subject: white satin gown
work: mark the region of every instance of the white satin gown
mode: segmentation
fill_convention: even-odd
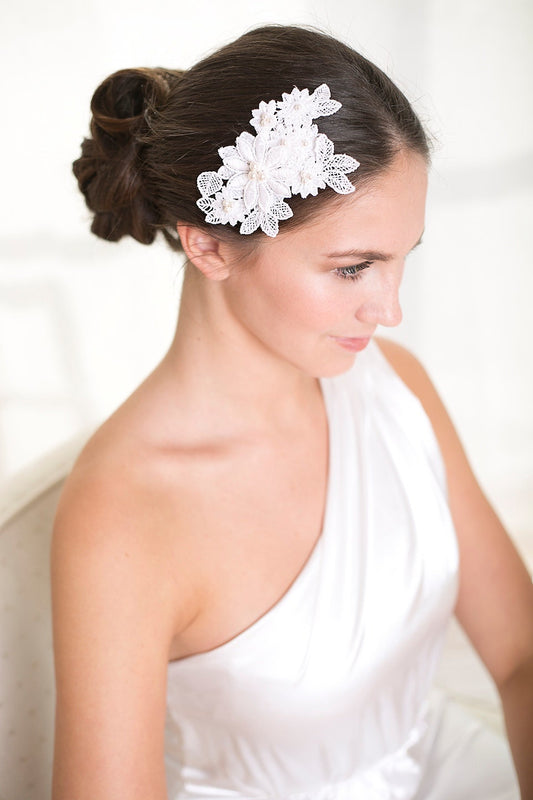
[[[444,469],[432,427],[419,402],[392,369],[373,340],[346,374],[321,380],[329,426],[329,475],[323,531],[306,563],[282,598],[250,627],[217,648],[169,663],[168,671],[166,738],[166,772],[169,799],[355,800],[517,800],[519,794],[507,744],[442,700],[428,701],[437,660],[456,597],[459,553],[447,503]]]

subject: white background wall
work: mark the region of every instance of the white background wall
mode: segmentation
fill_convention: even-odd
[[[204,54],[257,24],[273,22],[314,24],[348,41],[384,68],[400,84],[439,141],[432,172],[425,243],[410,259],[403,293],[405,320],[394,336],[412,348],[425,362],[451,411],[477,473],[519,543],[533,544],[533,375],[530,348],[533,341],[531,219],[533,191],[533,5],[530,0],[360,0],[271,0],[264,2],[201,0],[195,3],[163,0],[139,3],[123,0],[23,0],[3,6],[0,23],[2,52],[1,89],[0,338],[0,480],[87,425],[92,425],[120,404],[165,352],[174,328],[180,281],[180,260],[163,245],[144,247],[134,242],[106,243],[89,234],[89,217],[69,169],[88,126],[90,94],[108,73],[127,66],[187,67]]]

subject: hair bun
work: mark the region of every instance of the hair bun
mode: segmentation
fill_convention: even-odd
[[[94,213],[91,231],[105,240],[118,241],[123,235],[130,235],[142,243],[149,244],[154,240],[160,221],[156,205],[148,195],[144,184],[142,150],[150,143],[150,119],[164,104],[169,92],[171,83],[181,77],[181,72],[161,69],[135,68],[121,70],[107,77],[94,92],[91,103],[92,119],[90,127],[91,137],[84,139],[81,148],[82,154],[73,164],[73,171],[87,205]]]

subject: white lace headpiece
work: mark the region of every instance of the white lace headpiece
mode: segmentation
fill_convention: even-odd
[[[221,147],[218,151],[223,163],[217,172],[211,171],[203,172],[196,178],[201,197],[196,203],[206,215],[206,223],[240,225],[240,234],[251,234],[259,228],[268,236],[275,237],[279,231],[279,221],[293,217],[293,212],[284,199],[297,194],[304,198],[328,186],[341,194],[350,194],[355,189],[345,174],[355,171],[360,165],[357,160],[345,154],[334,154],[334,144],[325,134],[319,133],[313,120],[321,116],[328,116],[341,109],[341,103],[332,99],[329,87],[323,83],[310,95],[308,89],[293,89],[291,93],[283,93],[281,101],[261,101],[258,109],[253,109],[250,123],[258,134],[243,132],[237,138],[234,146]]]

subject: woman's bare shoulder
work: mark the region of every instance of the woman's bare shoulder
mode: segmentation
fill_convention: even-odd
[[[118,432],[113,426],[106,422],[96,430],[85,444],[78,456],[71,471],[64,484],[59,500],[55,522],[56,528],[67,516],[70,522],[85,518],[102,523],[108,518],[116,522],[122,516],[130,522],[142,512],[144,503],[150,493],[152,465],[151,461],[139,446],[135,436],[128,438]]]
[[[186,472],[177,452],[165,453],[135,428],[127,429],[120,418],[105,422],[91,437],[80,453],[63,487],[55,516],[52,543],[52,564],[58,571],[69,562],[95,563],[102,578],[108,572],[111,583],[118,567],[127,565],[129,583],[124,585],[149,593],[152,587],[168,587],[165,602],[171,614],[184,616],[171,622],[174,631],[185,625],[196,612],[193,575],[187,547],[190,542],[185,526],[187,498]],[[180,597],[175,596],[176,578],[180,585]]]

